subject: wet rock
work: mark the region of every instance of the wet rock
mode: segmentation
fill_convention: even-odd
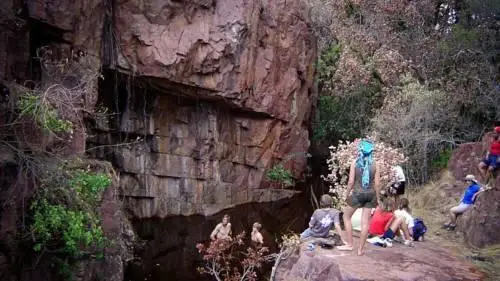
[[[298,253],[292,256],[279,265],[275,280],[309,280],[314,281],[339,280],[396,280],[400,281],[433,280],[479,280],[483,279],[483,274],[478,271],[468,262],[457,258],[449,251],[431,242],[420,242],[412,249],[396,243],[393,248],[384,248],[368,245],[364,256],[358,257],[355,252],[344,252],[336,250],[326,250],[316,246],[315,251],[308,251],[304,245]]]

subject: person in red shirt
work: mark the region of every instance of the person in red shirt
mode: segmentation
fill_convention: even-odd
[[[383,236],[384,234],[389,228],[393,220],[394,216],[392,212],[393,208],[393,200],[386,199],[382,202],[382,206],[377,207],[370,221],[369,230],[369,234],[373,236]]]
[[[485,179],[488,180],[489,176],[500,166],[500,126],[494,127],[493,141],[487,154],[485,158],[480,162],[478,166],[479,170]]]

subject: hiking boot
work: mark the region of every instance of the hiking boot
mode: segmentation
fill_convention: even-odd
[[[404,243],[404,245],[410,247],[414,247],[414,245],[412,241],[410,240],[405,240]]]
[[[405,242],[404,238],[397,236],[392,240],[395,242],[399,243],[404,244],[404,240]]]
[[[446,228],[448,231],[452,231],[455,230],[456,226],[457,225],[451,224]]]

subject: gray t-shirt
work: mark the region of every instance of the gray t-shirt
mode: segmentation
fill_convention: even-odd
[[[310,221],[310,229],[314,237],[324,237],[328,236],[329,231],[335,223],[340,223],[340,219],[339,217],[340,211],[332,208],[324,208],[322,209],[317,209],[313,214]]]

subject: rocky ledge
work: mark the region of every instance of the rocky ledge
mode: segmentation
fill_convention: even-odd
[[[280,263],[276,272],[275,280],[283,281],[288,280],[332,281],[337,280],[388,280],[409,281],[424,280],[428,281],[435,280],[483,280],[485,275],[475,269],[472,264],[458,258],[450,251],[430,241],[418,242],[415,247],[411,248],[396,243],[392,248],[382,248],[368,244],[364,256],[357,256],[355,251],[351,252],[343,252],[335,249],[329,250],[316,247],[313,251],[307,250],[307,243],[302,245],[299,251]],[[359,241],[355,241],[356,246]]]

